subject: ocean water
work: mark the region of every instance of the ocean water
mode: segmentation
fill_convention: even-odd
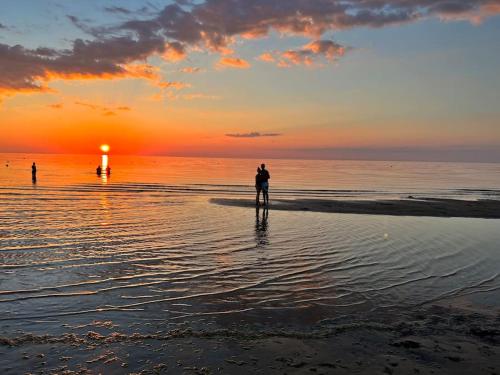
[[[156,322],[223,328],[234,323],[309,326],[325,320],[404,309],[453,298],[475,298],[485,304],[498,307],[500,283],[500,221],[481,219],[376,216],[264,210],[212,205],[209,198],[232,196],[253,199],[253,181],[258,160],[110,156],[111,176],[96,177],[95,169],[102,156],[3,154],[0,169],[0,335],[14,335],[18,332],[57,333],[95,321],[111,321],[123,327],[134,326],[136,331],[147,330]],[[481,199],[500,199],[500,164],[488,164],[269,160],[267,164],[271,173],[271,199],[312,197],[346,199],[398,198],[409,195]],[[32,182],[30,166],[34,160],[38,166],[37,182]]]

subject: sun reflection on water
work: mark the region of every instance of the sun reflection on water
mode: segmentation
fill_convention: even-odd
[[[108,155],[104,154],[103,153],[102,158],[101,164],[102,168],[101,179],[103,184],[107,184],[108,180],[107,167],[108,169],[109,163],[109,159]]]

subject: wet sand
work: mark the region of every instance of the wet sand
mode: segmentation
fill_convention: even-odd
[[[408,199],[394,200],[334,200],[312,199],[272,199],[269,208],[273,210],[298,211],[376,215],[411,216],[446,217],[483,218],[496,219],[500,218],[500,200],[482,200],[472,201],[448,199],[426,198],[417,198],[409,197]],[[211,202],[220,205],[255,208],[255,201],[250,199],[212,198]]]
[[[61,336],[20,334],[15,337],[0,337],[0,367],[4,375],[25,373],[64,374],[161,374],[352,374],[496,374],[500,369],[500,313],[482,314],[452,307],[432,305],[397,315],[397,320],[392,314],[344,323],[336,321],[325,321],[305,332],[282,329],[272,330],[261,330],[241,325],[231,325],[227,329],[196,331],[188,326],[169,331],[158,328],[158,332],[147,334],[131,333],[130,328],[97,322],[85,327],[76,328]]]

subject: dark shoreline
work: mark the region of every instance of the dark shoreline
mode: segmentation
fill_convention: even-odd
[[[272,200],[269,208],[273,210],[318,212],[331,213],[341,213],[375,215],[410,216],[445,217],[500,219],[500,200],[481,200],[471,201],[451,199],[427,198],[407,198],[409,199],[379,200],[337,200],[315,199],[280,199]],[[217,198],[213,198],[209,201],[215,204],[229,206],[255,208],[255,201],[251,199]]]
[[[15,336],[0,334],[0,367],[4,375],[28,373],[65,374],[167,374],[336,374],[472,374],[489,375],[497,373],[500,366],[500,317],[497,312],[487,315],[450,306],[431,305],[390,314],[344,323],[326,320],[307,331],[297,331],[283,327],[271,330],[253,329],[240,324],[217,330],[195,330],[187,324],[174,330],[164,325],[156,326],[155,331],[139,333],[132,329],[96,321],[79,327],[68,327],[69,331],[61,335],[39,335],[16,331]]]

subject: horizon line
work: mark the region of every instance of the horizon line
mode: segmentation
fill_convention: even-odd
[[[192,158],[227,159],[250,160],[293,160],[324,161],[357,161],[380,162],[406,162],[410,163],[414,162],[425,163],[459,163],[482,164],[500,164],[500,160],[459,160],[417,159],[399,159],[375,158],[333,157],[329,158],[307,157],[268,156],[260,158],[247,156],[215,155],[205,154],[207,155],[197,154],[170,154],[132,153],[108,153],[108,155],[123,156],[152,157]],[[45,152],[39,151],[35,152],[17,151],[0,151],[0,154],[4,155],[8,154],[31,155],[77,155],[81,156],[88,155],[94,155],[99,156],[104,154],[100,153],[81,152],[77,153],[57,152]]]

